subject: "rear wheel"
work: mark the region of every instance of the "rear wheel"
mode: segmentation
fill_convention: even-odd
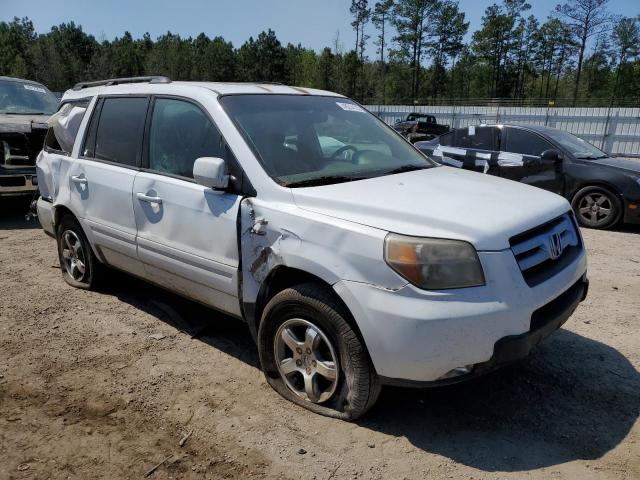
[[[621,202],[617,195],[603,187],[593,186],[583,188],[577,192],[572,201],[572,206],[580,225],[587,227],[599,229],[605,229],[614,226],[619,220],[621,212]]]
[[[95,289],[98,280],[100,265],[92,250],[90,245],[81,227],[75,218],[70,215],[66,215],[61,220],[57,229],[57,238],[60,267],[62,272],[63,278],[68,284],[77,288],[88,289]]]
[[[366,412],[376,401],[380,391],[379,381],[362,342],[346,319],[347,314],[328,288],[314,284],[305,284],[286,289],[273,297],[265,307],[258,333],[258,341],[261,363],[268,382],[276,391],[289,400],[314,412],[333,417],[349,420],[356,419]]]

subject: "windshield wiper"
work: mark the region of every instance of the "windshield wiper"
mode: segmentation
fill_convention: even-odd
[[[315,186],[328,185],[338,183],[343,183],[362,179],[367,177],[356,177],[340,175],[327,175],[319,177],[293,182],[285,184],[286,187],[304,187]]]
[[[607,158],[609,157],[606,155],[595,156],[593,155],[576,155],[575,158],[580,159],[587,159],[591,160]]]
[[[401,166],[385,172],[385,174],[395,174],[425,169],[430,168],[429,166],[423,166],[408,164]]]

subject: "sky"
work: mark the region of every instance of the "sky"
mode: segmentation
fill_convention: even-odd
[[[168,31],[188,37],[204,32],[210,37],[220,35],[238,47],[251,36],[256,37],[260,32],[269,28],[273,29],[283,44],[292,43],[319,50],[327,46],[333,47],[337,34],[344,50],[352,48],[355,41],[355,34],[350,25],[349,0],[0,0],[0,20],[10,20],[14,17],[29,17],[34,23],[37,32],[45,33],[54,25],[71,21],[82,26],[84,30],[99,39],[112,39],[128,30],[137,38],[148,32],[155,38]],[[499,0],[458,0],[470,23],[470,33],[479,28],[485,8]],[[610,0],[610,10],[618,15],[634,16],[640,14],[640,0]],[[532,7],[531,12],[543,22],[560,0],[528,0]],[[368,54],[373,55],[373,47],[370,43]]]

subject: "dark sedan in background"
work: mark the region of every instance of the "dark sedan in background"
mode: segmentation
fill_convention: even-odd
[[[640,160],[611,157],[591,144],[571,134],[551,127],[510,125],[482,125],[456,129],[430,141],[418,142],[414,145],[439,163],[503,177],[549,190],[564,196],[570,201],[581,225],[593,228],[609,228],[620,222],[640,224]]]

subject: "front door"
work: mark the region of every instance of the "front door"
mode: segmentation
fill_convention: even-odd
[[[136,231],[132,200],[134,180],[139,168],[145,120],[148,104],[148,97],[107,97],[98,100],[93,112],[85,141],[78,159],[74,161],[69,170],[71,204],[78,214],[87,234],[103,259],[109,264],[135,274],[142,274],[142,268],[137,258],[135,239]]]
[[[138,254],[151,281],[234,315],[240,315],[238,293],[238,271],[239,259],[237,237],[237,219],[241,196],[234,193],[213,190],[195,183],[193,179],[193,164],[198,157],[226,157],[222,137],[208,115],[197,105],[186,100],[158,97],[153,102],[148,130],[145,160],[145,171],[136,175],[133,187],[133,206],[137,231]]]
[[[498,159],[500,176],[548,190],[559,194],[563,194],[563,184],[562,165],[550,161],[546,161],[541,158],[542,152],[556,148],[540,135],[525,129],[514,127],[504,127],[502,136],[501,147],[502,152]]]

